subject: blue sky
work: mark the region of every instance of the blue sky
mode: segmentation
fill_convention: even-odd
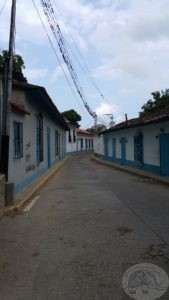
[[[51,0],[60,26],[65,39],[75,56],[70,53],[72,61],[88,103],[92,109],[98,113],[100,121],[109,122],[108,118],[103,115],[112,112],[117,123],[124,119],[124,114],[128,113],[128,118],[137,117],[141,107],[151,96],[152,91],[168,88],[169,68],[169,0],[144,0],[140,1],[132,0],[101,0],[95,1],[73,0],[67,1]],[[82,117],[82,127],[86,128],[93,125],[93,120],[86,111],[80,98],[76,99],[67,82],[59,64],[53,52],[33,5],[32,1],[17,0],[16,34],[15,51],[23,56],[26,66],[25,73],[30,83],[44,86],[60,111],[75,109]],[[8,47],[9,24],[11,0],[8,0],[0,19],[0,30],[1,50]],[[74,56],[80,61],[85,69],[84,60],[97,85],[104,95],[104,101],[98,92],[92,85],[82,70]],[[41,7],[40,0],[34,0],[46,27],[59,55],[59,51],[48,26]],[[82,55],[82,60],[70,36],[72,35]],[[73,89],[75,89],[62,60],[63,67],[71,83]],[[0,9],[4,3],[0,0]]]

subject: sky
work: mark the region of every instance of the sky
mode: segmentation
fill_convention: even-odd
[[[110,118],[104,114],[113,114],[115,123],[123,121],[127,112],[128,119],[137,117],[142,105],[151,98],[151,91],[164,90],[169,87],[169,0],[163,0],[95,0],[91,1],[87,0],[51,0],[56,17],[67,45],[73,66],[76,72],[86,100],[91,109],[98,114],[98,123],[103,122],[108,125]],[[78,96],[65,64],[61,57],[56,41],[53,36],[43,12],[40,0],[34,0],[49,36],[62,65],[60,65],[53,50],[33,4],[32,0],[17,0],[16,25],[15,53],[22,55],[26,67],[24,73],[30,83],[44,86],[54,102],[60,111],[75,109],[82,117],[81,127],[86,128],[93,126],[93,120],[86,110],[82,101]],[[8,47],[11,0],[6,0],[6,4],[0,16],[0,51]],[[0,0],[0,13],[3,6],[4,0]],[[65,73],[71,85],[71,89],[66,79]],[[99,88],[104,97],[100,95]]]

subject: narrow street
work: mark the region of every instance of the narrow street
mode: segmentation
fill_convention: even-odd
[[[148,262],[159,265],[169,274],[169,191],[168,187],[146,179],[132,175],[92,162],[89,156],[78,155],[73,157],[38,193],[40,197],[30,211],[11,217],[3,217],[0,223],[0,300],[114,300],[131,299],[122,290],[122,276],[126,269],[135,264],[143,262]],[[169,291],[159,299],[169,299]]]

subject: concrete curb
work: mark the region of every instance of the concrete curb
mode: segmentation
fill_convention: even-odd
[[[67,161],[71,159],[71,156],[68,156],[55,166],[54,169],[53,169],[47,173],[45,177],[39,182],[37,182],[37,184],[28,195],[25,196],[20,202],[16,204],[11,206],[4,209],[4,214],[7,216],[15,214],[19,212],[26,204],[30,199],[39,189],[43,187],[48,180],[57,172],[61,169],[61,168]]]
[[[120,170],[124,172],[136,175],[144,178],[148,178],[163,184],[169,186],[169,180],[163,179],[165,178],[160,178],[155,175],[147,173],[143,173],[138,171],[133,168],[133,170],[128,168],[125,168],[119,165],[115,165],[110,162],[109,162],[102,160],[99,159],[95,157],[91,157],[91,161],[92,160],[98,163],[115,169]]]

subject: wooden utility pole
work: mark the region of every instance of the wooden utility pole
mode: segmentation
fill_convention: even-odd
[[[13,61],[13,54],[15,34],[15,27],[16,7],[16,0],[12,0],[11,14],[10,29],[9,44],[9,48],[6,60],[5,75],[4,81],[5,85],[4,90],[4,102],[3,109],[4,113],[3,114],[2,135],[2,141],[1,156],[0,171],[5,174],[6,178],[6,182],[8,179],[8,174],[9,154],[9,147],[10,127],[10,104],[12,92],[12,81]]]

